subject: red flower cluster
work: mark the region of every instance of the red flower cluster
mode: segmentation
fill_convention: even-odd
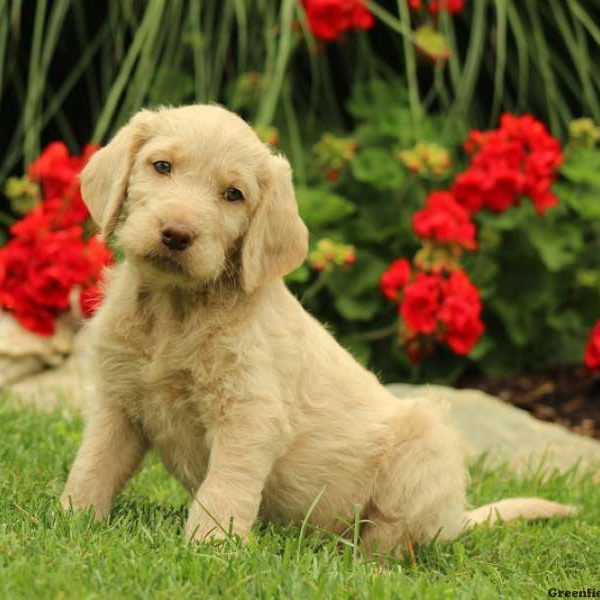
[[[445,343],[457,354],[463,355],[468,354],[477,342],[485,329],[480,317],[482,308],[478,290],[463,271],[457,269],[448,275],[416,271],[412,276],[410,265],[406,259],[400,259],[393,262],[381,278],[380,284],[383,294],[398,305],[398,312],[404,323],[403,340],[410,358],[414,360],[420,360],[424,354],[418,348],[425,348],[433,342]]]
[[[402,335],[405,348],[411,360],[420,360],[436,342],[446,343],[456,354],[468,354],[485,329],[480,317],[482,308],[479,292],[462,269],[459,260],[463,250],[476,250],[476,229],[472,216],[485,207],[496,212],[503,211],[518,203],[522,197],[529,197],[540,214],[558,202],[551,190],[563,157],[560,143],[550,135],[544,125],[529,115],[519,117],[504,113],[498,129],[485,132],[471,131],[464,150],[471,156],[471,163],[467,170],[457,176],[450,190],[431,192],[427,198],[425,207],[413,215],[413,232],[424,241],[411,264],[405,259],[395,260],[381,277],[380,288],[385,297],[397,304],[403,324]],[[586,364],[600,366],[600,323],[586,348]],[[462,8],[462,3],[451,4],[449,0],[427,4],[451,10]],[[420,9],[424,4],[419,0],[409,0],[412,9]]]
[[[457,244],[462,247],[471,250],[475,249],[476,245],[475,241],[476,231],[475,226],[471,220],[469,212],[462,206],[457,203],[452,194],[446,191],[437,191],[431,193],[427,198],[425,208],[413,214],[413,230],[417,236],[424,239],[435,240],[443,244]]]
[[[380,279],[380,288],[385,297],[392,301],[397,302],[400,300],[400,295],[402,290],[409,280],[411,275],[411,267],[409,261],[404,258],[393,261],[388,268],[382,275]]]
[[[330,41],[336,39],[346,31],[352,29],[370,29],[374,23],[374,16],[366,7],[362,0],[302,0],[310,29],[315,36],[325,41]]]
[[[499,129],[486,132],[472,131],[465,145],[465,149],[471,156],[471,165],[467,170],[456,177],[452,191],[457,202],[473,213],[485,207],[493,211],[501,212],[518,203],[521,197],[526,196],[530,198],[539,214],[557,203],[557,197],[550,191],[563,157],[559,141],[550,135],[544,125],[529,115],[519,117],[504,113]]]
[[[427,9],[431,15],[436,15],[445,10],[451,14],[461,13],[465,5],[465,0],[429,0],[426,5]],[[419,11],[425,4],[425,0],[408,0],[409,8],[414,11]]]
[[[600,368],[600,320],[594,326],[587,341],[584,352],[584,362],[587,368],[593,370]]]
[[[61,312],[69,308],[75,288],[81,291],[80,299],[82,312],[87,316],[96,308],[91,298],[99,299],[97,284],[104,267],[111,259],[111,252],[95,238],[84,239],[84,223],[89,216],[81,197],[77,178],[80,170],[96,148],[88,146],[81,157],[70,156],[64,144],[57,142],[48,146],[37,161],[30,165],[29,176],[41,184],[44,200],[10,230],[13,237],[5,247],[0,249],[0,306],[12,312],[17,320],[26,328],[41,335],[51,335],[54,330],[54,319]]]

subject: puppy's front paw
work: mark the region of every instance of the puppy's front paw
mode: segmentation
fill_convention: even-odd
[[[186,539],[191,542],[224,541],[230,537],[226,528],[221,524],[216,524],[209,518],[199,519],[194,515],[190,515],[186,524]]]
[[[107,518],[110,512],[110,504],[108,503],[97,500],[95,501],[90,499],[75,495],[68,490],[65,490],[60,499],[60,503],[64,511],[82,511],[92,509],[95,519],[99,521]]]
[[[61,495],[60,502],[61,506],[64,511],[68,511],[75,507],[72,506],[72,504],[71,497],[68,495],[66,491]]]

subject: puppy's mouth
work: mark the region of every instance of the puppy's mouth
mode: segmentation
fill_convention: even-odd
[[[161,271],[162,271],[180,274],[184,274],[185,272],[184,268],[180,261],[168,254],[159,254],[151,253],[144,256],[145,260],[154,267]]]

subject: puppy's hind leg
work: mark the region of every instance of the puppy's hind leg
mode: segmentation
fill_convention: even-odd
[[[147,442],[140,432],[132,425],[119,406],[98,406],[91,415],[83,437],[83,441],[71,469],[61,500],[62,506],[66,509],[72,508],[79,509],[92,507],[97,520],[108,516],[114,497],[136,470],[140,463],[147,449]]]
[[[441,409],[428,401],[414,401],[409,404],[401,406],[389,422],[389,441],[375,478],[372,498],[363,511],[364,524],[361,537],[369,554],[392,554],[402,556],[411,543],[424,544],[437,537],[443,540],[453,539],[461,532],[465,510],[465,493],[467,476],[458,435],[445,423]]]

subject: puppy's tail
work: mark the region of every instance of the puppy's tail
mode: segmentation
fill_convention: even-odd
[[[527,520],[545,519],[556,516],[561,517],[567,517],[575,515],[579,512],[578,508],[539,498],[510,498],[487,504],[466,513],[464,528],[469,529],[475,525],[482,523],[495,524],[499,521],[508,521],[520,518]]]

